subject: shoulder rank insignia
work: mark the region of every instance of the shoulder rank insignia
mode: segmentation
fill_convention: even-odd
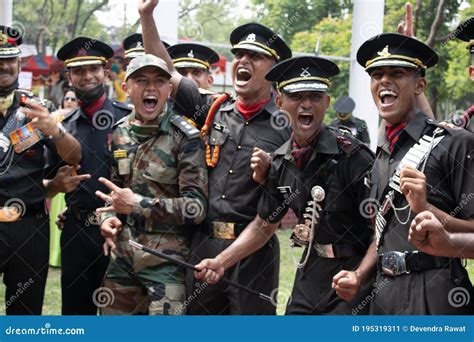
[[[122,103],[122,102],[117,101],[113,101],[112,103],[114,107],[116,107],[130,112],[130,111],[134,110],[134,108],[133,104]]]
[[[174,125],[181,131],[189,138],[192,138],[200,136],[200,131],[186,120],[182,117],[178,115],[174,115],[171,119],[171,123]]]

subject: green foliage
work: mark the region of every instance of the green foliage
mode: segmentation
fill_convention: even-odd
[[[350,15],[345,18],[325,18],[317,24],[309,31],[296,33],[292,41],[291,47],[294,51],[298,51],[308,53],[314,53],[316,43],[319,37],[319,54],[327,56],[340,56],[349,57],[351,45],[351,33],[352,19]],[[332,103],[341,96],[348,94],[349,76],[349,63],[342,61],[334,61],[339,67],[341,71],[340,74],[332,78],[332,85],[330,89],[330,93],[332,98]],[[329,122],[336,116],[331,106],[328,111],[325,118],[325,122]],[[335,26],[339,29],[334,30]]]
[[[81,35],[96,38],[108,40],[108,33],[104,25],[99,23],[94,13],[97,10],[107,8],[108,0],[79,0],[75,1],[61,0],[15,0],[13,3],[13,26],[21,30],[24,35],[24,42],[28,44],[33,44],[37,47],[39,54],[46,54],[46,46],[52,47],[53,53],[62,45],[72,38]]]
[[[329,0],[303,0],[299,1],[289,0],[253,0],[259,22],[279,31],[280,35],[289,43],[291,42],[295,33],[310,30],[319,22],[324,18],[329,17],[341,17],[345,12],[351,8],[351,1]]]

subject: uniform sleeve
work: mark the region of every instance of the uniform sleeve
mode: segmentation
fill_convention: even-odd
[[[57,152],[56,148],[52,142],[47,139],[44,144],[45,148],[44,153],[46,163],[45,166],[44,179],[50,179],[54,178],[59,168],[65,164],[59,156]]]
[[[184,137],[179,147],[178,158],[178,175],[179,197],[173,198],[154,198],[144,197],[137,195],[136,204],[133,211],[137,214],[142,215],[147,218],[151,218],[153,222],[160,223],[181,225],[188,224],[199,224],[205,219],[208,206],[208,181],[207,168],[205,164],[203,144],[199,138],[189,139]]]
[[[368,132],[367,125],[365,121],[362,121],[358,129],[360,129],[360,136],[359,134],[360,139],[359,140],[365,143],[365,144],[370,145],[370,137]]]
[[[374,163],[374,156],[371,152],[364,148],[361,148],[360,150],[349,158],[350,165],[344,169],[347,171],[346,180],[346,184],[350,184],[352,189],[351,193],[355,195],[354,201],[359,207],[360,203],[368,197],[369,190],[364,183],[364,179],[369,177],[371,169]]]
[[[457,205],[454,212],[458,213],[457,217],[464,219],[474,219],[474,134],[466,130],[454,130],[449,146],[447,153],[442,154],[445,175],[446,173],[449,178],[449,183]]]
[[[174,107],[173,107],[176,112],[181,115],[189,118],[198,124],[199,128],[203,126],[212,102],[211,96],[200,93],[196,85],[190,80],[184,77],[183,77],[179,83],[177,92],[175,98]]]
[[[276,166],[273,161],[270,171],[269,175],[267,179],[263,188],[263,192],[260,198],[257,211],[259,216],[266,221],[270,223],[278,223],[284,216],[287,212],[289,208],[289,202],[283,196],[277,187],[278,187],[277,176],[278,171]]]
[[[119,187],[122,188],[124,187],[124,182],[123,178],[119,175],[118,167],[118,163],[117,159],[113,158],[112,160],[111,171],[110,181],[112,182]],[[100,218],[100,222],[102,222],[106,219],[108,218],[117,216],[118,215],[114,212],[105,212],[101,214]],[[119,131],[115,130],[112,136],[112,141],[111,150],[114,151],[117,149],[117,145],[115,144],[115,140],[118,133],[118,132]]]

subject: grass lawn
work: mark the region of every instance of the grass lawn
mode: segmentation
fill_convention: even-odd
[[[278,300],[279,302],[277,310],[279,315],[284,314],[286,303],[290,295],[294,280],[296,269],[296,265],[300,258],[302,252],[302,248],[290,248],[289,245],[290,230],[278,230],[278,236],[280,243],[281,260],[279,293]],[[43,315],[59,315],[61,311],[60,268],[50,268],[49,271],[43,310]],[[0,314],[4,316],[4,293],[5,289],[3,283],[0,286]],[[467,267],[471,280],[474,280],[474,261],[470,260]]]

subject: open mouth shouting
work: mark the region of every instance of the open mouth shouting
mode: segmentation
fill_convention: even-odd
[[[145,95],[143,99],[143,106],[146,112],[151,114],[155,112],[157,108],[158,101],[158,97],[155,95]]]
[[[248,68],[239,66],[237,69],[236,75],[235,78],[235,84],[240,87],[245,87],[250,81],[252,77],[252,73],[251,72]]]
[[[396,102],[398,98],[398,94],[394,91],[392,90],[388,90],[384,89],[379,92],[379,101],[382,109],[393,109],[394,105]]]
[[[297,117],[298,125],[299,126],[301,130],[308,130],[312,129],[312,125],[314,121],[314,116],[310,113],[302,112],[304,113],[299,113]]]

